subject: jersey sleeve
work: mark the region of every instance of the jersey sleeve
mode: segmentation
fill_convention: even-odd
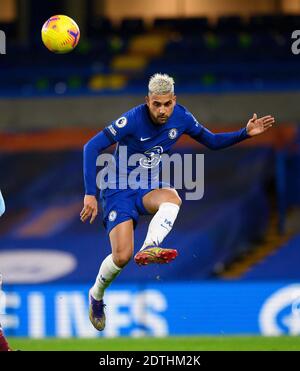
[[[197,137],[201,134],[204,129],[204,128],[190,112],[186,110],[184,115],[185,125],[185,133],[192,137],[193,138]]]
[[[121,141],[123,138],[132,134],[135,132],[136,122],[136,118],[134,113],[133,110],[131,110],[123,115],[113,122],[103,130],[106,136],[114,143]]]
[[[131,110],[113,122],[94,137],[84,146],[83,168],[84,174],[85,194],[90,195],[96,195],[97,191],[96,182],[96,163],[98,155],[105,149],[111,145],[119,141],[123,138],[132,134],[135,130],[135,117],[134,112],[135,111]]]
[[[85,195],[96,195],[97,191],[96,182],[96,163],[98,155],[105,149],[114,143],[104,134],[104,130],[96,135],[85,144],[83,151],[83,171],[85,190]]]
[[[204,145],[210,149],[215,150],[222,149],[238,143],[251,137],[247,133],[246,127],[234,132],[224,133],[219,133],[215,134],[200,124],[192,114],[186,111],[185,115],[185,119],[186,125],[185,133],[189,135],[198,142]]]

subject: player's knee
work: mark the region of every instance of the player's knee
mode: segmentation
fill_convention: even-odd
[[[182,200],[177,193],[177,197],[174,199],[174,203],[178,205],[180,207],[182,204]]]
[[[182,200],[178,194],[176,190],[172,190],[169,194],[168,200],[167,202],[173,203],[179,206],[179,208],[182,204]]]
[[[133,253],[131,251],[127,251],[125,252],[119,253],[113,256],[113,260],[116,265],[120,268],[122,268],[126,266],[129,262],[132,257]]]

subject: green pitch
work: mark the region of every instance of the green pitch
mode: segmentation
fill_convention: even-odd
[[[109,338],[87,339],[51,339],[36,340],[24,338],[10,338],[9,341],[12,348],[15,349],[35,351],[45,350],[74,351],[78,350],[83,351],[87,350],[102,351],[112,351],[125,350],[129,351],[138,350],[152,351],[157,350],[184,350],[188,351],[195,350],[199,351],[214,350],[226,351],[237,350],[272,350],[276,351],[283,350],[300,350],[300,337],[263,337],[259,336],[253,337],[237,337],[219,336],[217,337],[179,337],[157,338]]]

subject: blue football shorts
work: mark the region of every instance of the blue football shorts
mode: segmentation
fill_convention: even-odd
[[[161,188],[172,188],[169,184],[160,182],[159,187],[155,188],[140,189],[134,190],[131,189],[117,190],[106,189],[100,192],[100,196],[99,200],[101,204],[103,215],[103,224],[106,230],[107,234],[117,225],[125,221],[133,219],[134,229],[138,223],[139,215],[149,215],[149,212],[145,208],[143,204],[143,197],[154,189]]]

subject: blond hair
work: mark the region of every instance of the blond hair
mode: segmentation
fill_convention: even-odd
[[[171,93],[174,93],[174,79],[168,75],[166,74],[156,73],[150,78],[148,86],[148,90],[149,94],[163,95]]]

